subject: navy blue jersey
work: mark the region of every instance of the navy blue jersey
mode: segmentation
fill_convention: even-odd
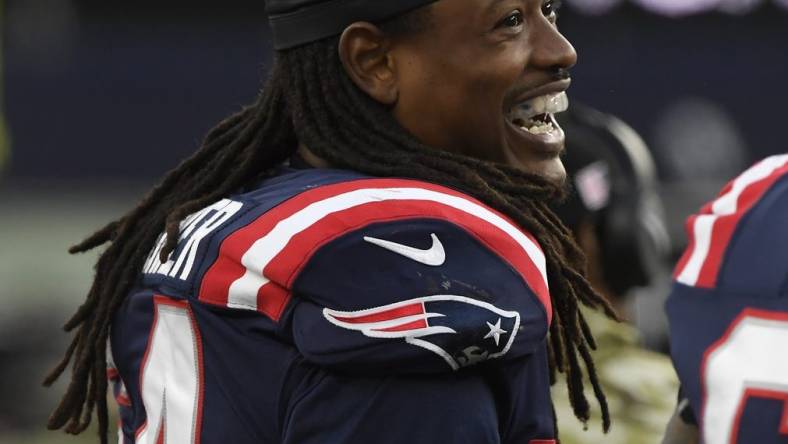
[[[552,443],[554,435],[549,389],[546,337],[552,311],[547,286],[544,255],[536,241],[505,216],[464,193],[420,181],[372,178],[337,170],[288,168],[257,186],[217,202],[183,220],[179,244],[166,263],[159,262],[164,235],[151,252],[137,284],[112,321],[110,375],[120,407],[122,443],[327,443]]]
[[[672,340],[671,353],[686,397],[699,422],[704,444],[757,443],[761,444],[788,443],[788,154],[764,159],[725,187],[718,198],[688,220],[690,244],[675,271],[675,284],[667,305]]]

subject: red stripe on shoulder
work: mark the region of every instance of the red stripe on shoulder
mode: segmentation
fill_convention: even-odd
[[[524,279],[545,307],[549,320],[552,312],[546,280],[523,244],[532,243],[531,253],[541,256],[538,260],[545,261],[534,238],[521,230],[505,216],[467,195],[445,187],[412,180],[390,179],[366,179],[321,187],[301,193],[261,216],[252,223],[226,238],[221,246],[219,257],[203,278],[199,298],[205,302],[226,305],[234,282],[242,280],[247,271],[241,260],[247,253],[273,255],[257,261],[264,264],[262,270],[252,270],[251,273],[260,273],[265,277],[257,295],[257,309],[277,321],[290,297],[288,291],[301,270],[320,247],[347,233],[372,223],[415,218],[431,218],[448,221],[462,228],[512,266]],[[289,223],[304,224],[284,234],[278,233],[269,236],[280,249],[272,252],[255,252],[255,243],[270,234],[278,224],[293,216]],[[370,190],[371,196],[351,197],[349,192]],[[375,190],[389,191],[378,195]],[[412,196],[404,190],[415,190]],[[337,197],[336,207],[331,199]],[[512,235],[521,236],[518,241]]]
[[[228,236],[221,244],[218,257],[203,276],[198,297],[201,301],[216,305],[227,305],[229,289],[233,282],[244,275],[246,268],[241,262],[243,256],[257,240],[270,232],[278,223],[311,204],[345,193],[364,188],[418,187],[428,189],[440,189],[444,192],[462,194],[453,190],[419,181],[396,179],[361,179],[323,186],[307,190],[294,196],[263,214],[251,223]],[[276,314],[276,309],[280,304],[276,303],[268,305],[274,311],[266,313],[270,316]]]
[[[521,275],[545,308],[549,322],[552,314],[548,288],[545,281],[533,261],[523,249],[501,229],[480,218],[454,208],[430,202],[429,201],[387,201],[370,203],[332,214],[295,236],[281,253],[274,258],[265,269],[264,274],[275,282],[286,282],[285,287],[290,288],[302,269],[322,246],[347,233],[373,223],[420,218],[431,218],[448,221],[461,228],[492,252],[508,263]]]

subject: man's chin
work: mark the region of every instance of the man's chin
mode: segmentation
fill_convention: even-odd
[[[550,158],[529,161],[527,162],[518,162],[517,168],[529,173],[540,177],[546,180],[552,185],[558,188],[566,189],[567,177],[566,170],[560,158],[558,156]]]
[[[549,159],[543,159],[526,163],[521,161],[507,162],[508,166],[513,167],[532,176],[537,177],[543,181],[536,180],[544,187],[548,189],[547,194],[549,197],[547,203],[556,204],[564,201],[569,194],[571,188],[567,179],[567,174],[563,164],[559,157]]]

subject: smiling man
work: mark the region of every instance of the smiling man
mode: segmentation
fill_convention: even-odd
[[[567,108],[568,71],[576,61],[575,51],[555,28],[556,14],[551,0],[270,0],[267,5],[278,59],[258,100],[212,129],[200,150],[165,177],[136,208],[71,249],[79,253],[111,241],[98,262],[96,279],[85,303],[65,326],[78,331],[63,361],[46,380],[51,384],[73,360],[73,380],[48,425],[79,434],[97,410],[102,441],[107,442],[106,383],[112,382],[120,410],[122,443],[237,443],[553,443],[557,434],[548,389],[555,371],[565,371],[573,413],[582,421],[589,419],[581,371],[583,360],[608,428],[610,420],[589,352],[594,343],[578,305],[597,307],[614,317],[611,307],[586,283],[582,254],[547,205],[560,196],[565,174],[560,158],[565,138],[553,115]]]
[[[343,36],[349,47],[340,46],[340,55],[351,78],[374,98],[390,107],[399,123],[424,144],[439,149],[512,166],[559,181],[565,176],[559,157],[564,145],[564,135],[551,115],[564,110],[568,104],[565,93],[570,83],[568,69],[576,63],[575,49],[555,30],[556,13],[551,2],[500,1],[442,1],[417,14],[425,15],[422,28],[404,38],[387,41],[382,35],[374,36],[369,27],[359,24],[350,26]],[[357,59],[370,57],[369,47],[360,53],[356,41],[388,50],[379,59],[380,66],[371,73]]]

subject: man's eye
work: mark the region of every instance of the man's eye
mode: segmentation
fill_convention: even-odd
[[[499,27],[508,27],[513,28],[521,26],[523,23],[523,14],[519,11],[514,11],[506,17],[496,26]]]
[[[542,12],[545,16],[549,17],[553,17],[557,16],[557,13],[561,6],[561,0],[546,0],[542,6]]]

